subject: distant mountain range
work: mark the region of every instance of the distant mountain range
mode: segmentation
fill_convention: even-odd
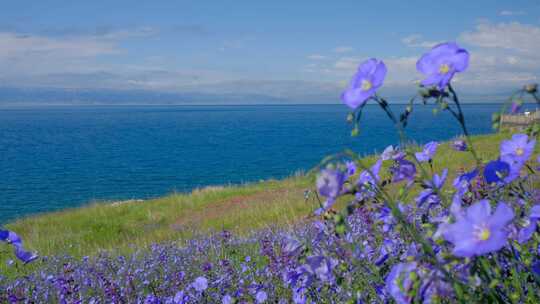
[[[46,88],[0,88],[0,105],[127,105],[178,104],[236,104],[265,103],[278,104],[291,102],[289,100],[263,95],[252,94],[248,95],[242,94],[222,94],[218,95],[203,93],[181,92],[164,92],[141,90],[86,89],[68,89]]]
[[[217,104],[223,105],[232,104],[325,104],[340,103],[339,97],[343,88],[333,84],[298,81],[237,81],[217,84],[207,84],[194,87],[188,87],[173,91],[162,91],[131,89],[116,89],[110,88],[98,89],[29,87],[25,88],[7,87],[0,87],[0,105],[7,106],[30,105],[182,105]],[[501,102],[509,95],[505,94],[494,94],[492,95],[469,95],[461,99],[467,102]],[[407,89],[387,89],[381,93],[392,98],[389,100],[401,103],[406,101],[411,91]]]

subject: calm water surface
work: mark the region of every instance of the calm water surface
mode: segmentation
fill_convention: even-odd
[[[350,148],[363,153],[371,153],[397,142],[397,135],[383,112],[375,106],[368,106],[364,112],[360,137],[350,138],[350,127],[345,121],[347,110],[343,105],[291,105],[287,106],[152,106],[130,107],[45,107],[0,109],[0,223],[23,215],[77,206],[93,200],[116,200],[157,197],[174,191],[186,191],[206,185],[238,183],[288,176],[298,170],[307,170],[316,165],[324,156]],[[417,106],[414,112],[407,133],[418,142],[453,138],[460,130],[447,112],[434,116],[430,106]],[[499,109],[500,105],[465,105],[465,112],[470,131],[475,134],[490,133],[490,114]],[[402,111],[402,106],[395,106],[395,112]]]

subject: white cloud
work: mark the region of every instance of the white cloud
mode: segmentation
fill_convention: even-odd
[[[361,58],[355,57],[341,57],[343,58],[338,58],[336,62],[334,63],[333,68],[337,69],[338,70],[343,70],[347,71],[352,70],[354,71],[362,60]]]
[[[459,38],[469,50],[471,54],[470,66],[467,72],[462,75],[463,85],[478,88],[506,90],[518,87],[529,82],[537,82],[540,78],[540,38],[540,27],[514,22],[493,24],[483,20],[476,26],[475,30],[462,33]]]
[[[185,69],[178,71],[170,66],[171,58],[150,57],[134,64],[121,61],[111,60],[126,55],[128,51],[121,46],[124,40],[153,36],[158,32],[150,27],[142,27],[133,29],[106,31],[100,33],[72,32],[60,35],[47,36],[34,34],[21,34],[13,32],[0,32],[0,77],[2,85],[19,87],[26,86],[64,87],[69,88],[130,88],[163,89],[173,90],[182,86],[230,79],[223,73],[207,70],[195,70]]]
[[[326,56],[318,54],[314,54],[307,56],[308,59],[313,60],[323,60],[327,58]]]
[[[141,38],[153,36],[157,35],[159,32],[159,30],[153,27],[143,26],[144,27],[139,27],[131,29],[126,29],[112,30],[104,33],[100,35],[96,35],[96,38],[103,39],[118,40],[132,38]]]
[[[540,27],[518,23],[517,22],[493,24],[488,22],[480,22],[474,31],[462,33],[459,38],[463,41],[473,46],[488,48],[496,48],[513,50],[525,53],[540,53]]]
[[[409,36],[408,36],[401,39],[401,42],[405,44],[406,46],[411,47],[431,48],[432,47],[441,42],[427,41],[423,40],[423,39],[422,35],[418,34],[414,34]]]
[[[500,17],[501,16],[511,16],[524,15],[527,14],[523,11],[515,11],[507,10],[503,10],[499,12]]]
[[[80,38],[58,39],[32,35],[20,35],[15,33],[5,32],[0,32],[0,60],[10,58],[30,55],[33,56],[39,56],[55,54],[56,56],[69,57],[94,57],[99,55],[120,53],[120,51],[114,43],[93,38]]]
[[[341,46],[334,48],[333,52],[334,51],[336,53],[345,53],[352,52],[354,49],[352,47],[348,46]]]

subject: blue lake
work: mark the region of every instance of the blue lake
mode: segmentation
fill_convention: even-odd
[[[387,145],[397,143],[397,134],[383,112],[377,106],[367,106],[364,112],[360,135],[354,139],[350,137],[350,127],[345,120],[347,108],[341,105],[309,105],[259,106],[145,106],[123,107],[41,107],[0,109],[0,223],[25,215],[77,206],[96,200],[116,200],[158,197],[174,191],[182,192],[206,185],[235,184],[271,178],[283,178],[299,170],[307,170],[315,166],[324,156],[350,148],[366,154],[381,150]],[[407,129],[408,136],[419,142],[448,139],[460,133],[460,129],[448,113],[432,114],[432,107],[417,105],[413,113],[411,122]],[[491,114],[500,109],[500,105],[464,105],[467,121],[471,134],[491,133]],[[395,112],[400,112],[404,106],[393,106]]]

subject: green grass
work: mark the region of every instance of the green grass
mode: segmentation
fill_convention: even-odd
[[[146,201],[115,205],[108,203],[98,203],[78,208],[23,218],[5,226],[21,235],[28,249],[36,250],[42,255],[67,254],[77,256],[92,255],[101,250],[114,250],[118,252],[125,252],[157,242],[188,239],[195,234],[227,229],[239,234],[243,234],[257,229],[274,226],[285,226],[307,218],[317,206],[314,200],[305,201],[304,190],[314,188],[315,175],[309,174],[289,178],[279,181],[273,180],[239,186],[217,187],[210,187],[187,194],[173,194],[160,198]],[[443,144],[439,149],[434,162],[434,169],[438,172],[444,168],[449,168],[450,178],[454,177],[457,170],[461,168],[472,168],[474,161],[470,153],[452,151],[448,144]],[[508,134],[494,134],[483,136],[478,136],[473,139],[476,148],[483,160],[497,158],[500,140],[511,136]],[[0,263],[4,264],[6,255],[0,255]],[[367,157],[366,164],[373,162],[374,157]]]

